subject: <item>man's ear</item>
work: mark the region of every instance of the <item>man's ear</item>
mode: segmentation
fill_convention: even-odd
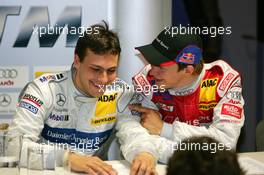
[[[185,72],[189,74],[193,74],[194,70],[194,66],[192,65],[187,65],[186,70],[185,68]]]
[[[74,66],[77,70],[80,66],[80,62],[81,64],[79,56],[76,54],[74,56]]]

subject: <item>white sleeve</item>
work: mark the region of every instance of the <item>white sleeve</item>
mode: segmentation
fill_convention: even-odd
[[[43,145],[38,143],[41,132],[44,126],[44,122],[45,118],[49,112],[51,107],[52,101],[50,92],[49,87],[43,88],[42,86],[41,88],[34,82],[30,83],[21,91],[16,109],[15,115],[8,132],[9,135],[22,135],[22,144],[21,157],[20,162],[22,167],[27,166],[27,154],[28,146],[35,147]],[[49,164],[54,157],[54,153],[51,146],[45,145],[43,149],[46,149],[45,154],[45,161],[47,169],[52,168],[53,164],[49,166]],[[16,139],[12,139],[15,141]]]
[[[119,100],[118,106],[124,106],[120,108],[119,109],[119,113],[118,120],[116,128],[117,129],[117,133],[116,135],[121,145],[121,150],[126,160],[130,161],[131,162],[138,153],[142,152],[146,152],[150,153],[156,157],[158,157],[158,154],[156,149],[152,141],[151,137],[152,137],[145,128],[141,126],[140,121],[140,117],[133,113],[135,115],[132,115],[132,113],[127,106],[129,103],[132,104],[140,101],[140,99],[143,100],[140,96],[140,94],[132,94],[125,96],[123,96],[121,100]]]
[[[236,145],[240,134],[241,127],[243,126],[245,117],[243,109],[244,101],[242,94],[242,89],[241,84],[236,83],[241,81],[239,77],[232,86],[228,90],[224,96],[217,105],[214,109],[213,120],[212,124],[208,127],[204,126],[193,126],[182,122],[176,121],[172,124],[164,123],[164,127],[162,129],[161,136],[165,138],[169,141],[173,141],[178,144],[181,141],[190,137],[197,136],[207,136],[212,137],[221,142],[227,146],[236,149]],[[156,143],[160,149],[159,153],[161,157],[165,155],[169,155],[168,152],[172,153],[171,148],[161,148],[163,145],[158,143],[162,141],[157,141]],[[163,157],[163,161],[164,160],[168,159]],[[229,101],[233,99],[233,102]]]

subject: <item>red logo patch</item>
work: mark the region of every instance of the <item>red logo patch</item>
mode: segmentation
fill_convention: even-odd
[[[240,101],[236,101],[232,99],[228,101],[230,102],[229,103],[237,104],[241,104]]]
[[[234,76],[234,74],[233,73],[229,73],[222,82],[219,89],[223,91],[225,90],[227,86],[230,81]]]
[[[221,112],[221,114],[227,115],[235,117],[239,119],[241,118],[242,108],[238,107],[234,105],[227,104],[223,104]]]
[[[148,82],[144,77],[144,76],[141,75],[135,78],[135,79],[138,85],[141,85],[141,87],[144,87],[150,84]]]
[[[147,79],[142,75],[136,75],[134,78],[135,82],[137,86],[137,88],[143,89],[143,92],[146,96],[146,92],[147,94],[150,90],[151,86]]]

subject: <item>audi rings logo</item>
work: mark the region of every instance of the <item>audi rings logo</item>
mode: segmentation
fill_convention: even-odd
[[[0,79],[13,79],[17,77],[18,75],[18,71],[15,69],[0,69]]]
[[[5,107],[9,105],[10,105],[11,101],[11,97],[7,94],[1,94],[0,97],[0,106]]]
[[[63,106],[64,105],[66,101],[66,97],[61,93],[60,93],[56,95],[56,102],[59,106]]]

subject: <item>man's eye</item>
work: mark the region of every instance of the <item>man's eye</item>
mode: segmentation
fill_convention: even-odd
[[[109,72],[111,74],[116,72],[116,70],[114,69],[112,70],[108,70],[108,74]]]
[[[167,69],[163,67],[161,67],[160,70],[162,71],[166,71]]]
[[[93,68],[91,69],[95,72],[99,72],[101,70],[97,68]]]

